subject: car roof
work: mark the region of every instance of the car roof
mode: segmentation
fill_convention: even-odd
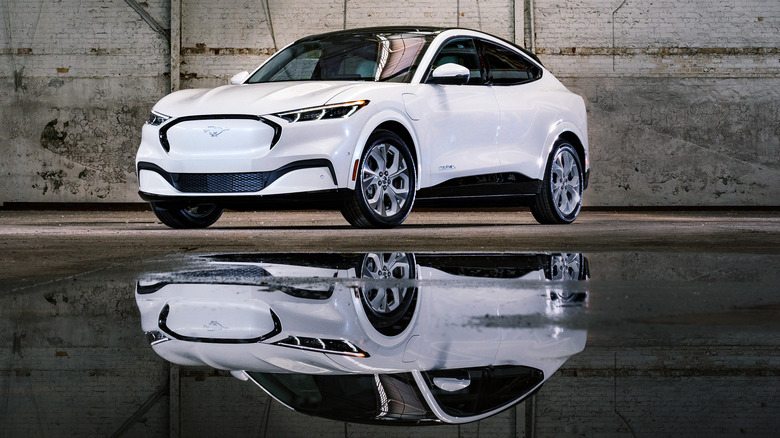
[[[375,27],[370,27],[347,29],[307,36],[299,39],[295,42],[302,42],[327,38],[332,38],[341,36],[370,35],[394,33],[420,33],[436,35],[446,31],[453,30],[468,31],[475,32],[495,38],[519,50],[530,57],[540,65],[543,65],[536,54],[517,44],[507,40],[485,32],[478,30],[456,27],[416,26],[379,26]]]

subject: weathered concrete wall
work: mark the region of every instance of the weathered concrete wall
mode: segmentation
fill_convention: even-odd
[[[565,11],[557,1],[536,0],[534,47],[548,67],[574,91],[584,96],[588,104],[593,173],[592,189],[586,198],[590,205],[780,205],[780,7],[780,3],[766,0],[681,2],[665,0],[651,2],[598,0],[567,2]]]
[[[139,3],[152,19],[179,37],[179,78],[170,79],[170,43],[125,2],[101,0],[65,0],[51,4],[34,0],[1,3],[0,62],[0,202],[137,202],[133,161],[141,126],[152,104],[170,90],[171,82],[183,88],[220,86],[237,71],[253,68],[277,50],[300,36],[337,29],[388,24],[420,24],[477,28],[534,48],[551,71],[588,103],[593,176],[585,201],[588,206],[657,205],[780,205],[780,3],[770,0],[720,1],[710,0],[641,2],[632,0],[578,0],[563,3],[555,0],[406,0],[388,3],[374,0],[258,0],[226,3],[213,0],[176,1],[172,21],[170,0]]]
[[[68,202],[137,201],[133,160],[140,137],[140,128],[147,117],[150,106],[168,92],[169,44],[165,37],[157,33],[125,3],[100,0],[50,2],[25,0],[1,3],[0,10],[3,19],[0,23],[0,113],[0,202]],[[146,7],[159,23],[168,23],[168,3],[153,2]]]

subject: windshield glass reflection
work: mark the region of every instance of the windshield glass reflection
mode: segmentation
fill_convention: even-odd
[[[207,366],[230,371],[235,377],[253,382],[286,407],[311,415],[352,422],[392,424],[462,423],[482,419],[515,405],[534,393],[569,357],[583,350],[587,333],[577,316],[588,304],[588,262],[580,253],[515,254],[415,254],[402,252],[357,254],[221,254],[194,258],[181,268],[141,274],[137,280],[136,301],[141,313],[142,329],[155,352],[172,363],[188,366]]]

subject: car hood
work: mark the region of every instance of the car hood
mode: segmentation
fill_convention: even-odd
[[[249,114],[260,115],[322,105],[327,103],[342,92],[359,85],[352,82],[309,81],[311,82],[282,82],[255,84],[227,85],[212,89],[192,89],[175,92],[165,97],[154,106],[154,111],[173,117],[219,114]]]

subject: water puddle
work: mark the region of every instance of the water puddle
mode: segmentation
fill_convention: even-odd
[[[397,433],[407,435],[403,427],[439,426],[414,430],[417,436],[454,436],[490,430],[492,436],[635,434],[771,434],[779,424],[775,414],[780,406],[780,335],[779,257],[747,254],[561,253],[462,254],[379,252],[374,253],[218,254],[167,257],[98,271],[3,295],[0,332],[7,345],[2,354],[0,421],[9,436],[82,435],[305,435],[315,429],[322,436],[369,436],[377,426],[397,425]]]

